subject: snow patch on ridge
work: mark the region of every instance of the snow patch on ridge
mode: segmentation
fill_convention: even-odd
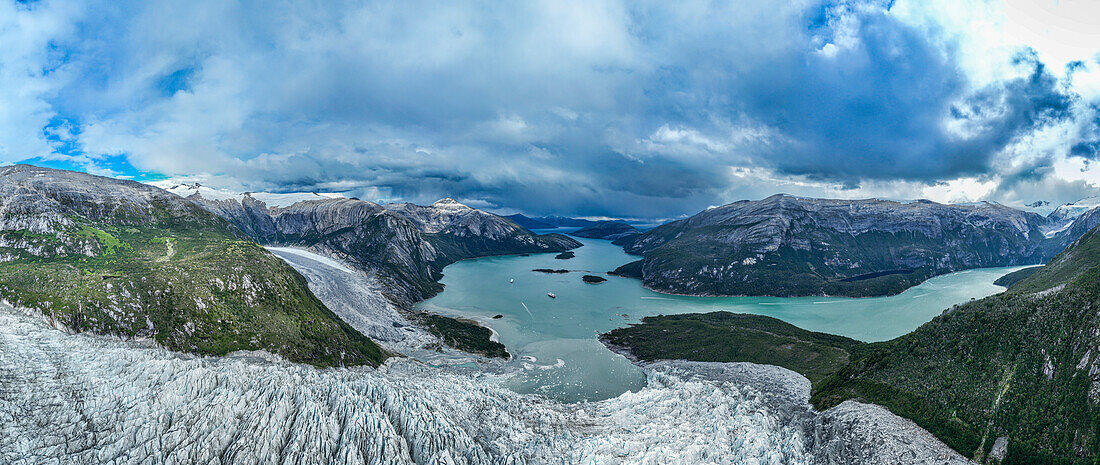
[[[232,200],[243,201],[246,196],[262,202],[270,208],[285,208],[299,202],[315,200],[338,199],[347,198],[341,193],[318,193],[314,192],[282,193],[252,192],[237,193],[226,190],[213,188],[199,183],[179,183],[172,180],[151,181],[149,184],[163,189],[185,198],[196,196],[206,200],[219,201]]]
[[[339,199],[347,198],[343,194],[335,193],[273,193],[252,192],[244,194],[264,203],[269,207],[276,208],[285,208],[299,202],[316,200]]]

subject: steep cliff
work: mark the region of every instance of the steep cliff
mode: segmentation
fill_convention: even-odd
[[[932,276],[968,268],[1041,263],[1058,251],[1043,233],[1047,220],[1042,216],[991,203],[949,206],[928,201],[900,202],[877,200],[847,200],[809,199],[777,194],[760,201],[742,201],[710,209],[686,219],[668,223],[648,232],[616,240],[627,252],[643,256],[642,262],[620,270],[620,274],[639,276],[648,287],[664,292],[710,295],[831,295],[862,296],[895,294]]]

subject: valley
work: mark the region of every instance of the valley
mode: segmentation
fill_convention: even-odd
[[[643,258],[617,270],[618,274],[639,278],[651,289],[675,294],[804,296],[819,295],[860,297],[894,295],[937,275],[974,268],[1041,264],[1100,222],[1097,210],[1054,212],[1046,217],[990,202],[950,206],[925,200],[911,201],[813,199],[779,194],[756,201],[741,201],[709,209],[683,220],[672,221],[646,232],[615,240],[629,253]]]
[[[607,240],[581,239],[584,246],[577,249],[565,273],[547,274],[533,271],[559,263],[551,254],[493,257],[462,261],[446,267],[441,281],[446,291],[417,305],[421,311],[477,320],[494,329],[516,359],[511,363],[520,371],[510,383],[517,391],[534,393],[566,401],[606,399],[645,385],[643,372],[624,358],[605,349],[596,335],[640,321],[647,316],[719,311],[767,315],[810,330],[842,335],[864,341],[883,341],[910,332],[952,305],[1004,291],[992,281],[1017,268],[977,269],[936,277],[895,296],[859,299],[827,297],[704,297],[661,294],[647,289],[637,280],[602,274],[632,258]],[[600,274],[609,280],[596,286],[582,281],[584,274]],[[546,292],[553,292],[557,298],[549,299]]]
[[[618,350],[646,360],[675,359],[760,362],[788,367],[814,380],[812,403],[819,409],[829,409],[849,399],[875,403],[916,422],[961,453],[979,462],[994,460],[998,463],[1091,463],[1100,446],[1095,427],[1100,389],[1098,335],[1095,307],[1100,278],[1100,232],[1093,229],[1041,268],[1026,268],[1009,276],[1009,291],[953,306],[912,332],[888,341],[866,344],[827,334],[813,333],[775,321],[762,321],[743,315],[713,313],[647,319],[635,327],[612,330],[601,339]],[[701,343],[685,346],[683,341],[696,339]]]
[[[970,212],[960,207],[920,206],[968,216],[966,228],[987,228],[982,250],[952,239],[941,245],[895,230],[891,240],[867,244],[868,233],[828,233],[836,255],[859,245],[865,257],[910,257],[855,274],[812,274],[821,284],[852,289],[893,289],[878,297],[684,295],[653,290],[645,275],[651,253],[639,262],[628,253],[652,246],[655,253],[671,253],[659,235],[681,227],[668,244],[694,237],[696,252],[715,253],[704,244],[725,232],[700,234],[674,222],[643,233],[624,223],[598,222],[575,228],[530,231],[510,220],[445,198],[429,206],[386,204],[315,194],[225,194],[194,186],[170,187],[187,199],[150,186],[69,172],[19,166],[3,169],[1,293],[15,307],[0,308],[0,368],[13,382],[0,391],[0,410],[8,417],[0,457],[25,455],[28,447],[45,447],[39,459],[77,459],[81,453],[52,450],[35,428],[61,429],[64,443],[103,451],[107,440],[131,457],[147,433],[134,431],[163,409],[187,408],[207,394],[188,385],[219,371],[218,395],[247,403],[182,419],[189,434],[220,445],[219,457],[260,457],[270,453],[221,435],[210,423],[235,418],[239,433],[289,453],[409,464],[448,457],[467,462],[530,460],[564,463],[625,455],[632,461],[714,457],[715,450],[684,445],[653,422],[649,403],[725,411],[724,416],[675,425],[690,436],[750,428],[757,437],[751,444],[734,441],[721,458],[769,463],[889,463],[921,457],[951,462],[1064,458],[1067,447],[1092,447],[1086,411],[1071,408],[1057,418],[1075,427],[1072,437],[1023,426],[1023,416],[1001,416],[1001,400],[1032,417],[1046,414],[1039,399],[1070,395],[1087,404],[1091,392],[1061,360],[1080,356],[1087,368],[1094,343],[1066,308],[1089,308],[1095,233],[1087,233],[1045,267],[1001,266],[1031,261],[1094,217],[1087,210],[1058,231],[1046,231],[1043,217],[985,204]],[[319,432],[297,439],[298,427],[267,438],[258,429],[273,408],[340,425],[352,438]],[[198,461],[210,453],[180,444],[140,449],[146,458],[160,460],[176,451]],[[43,385],[54,396],[79,396],[92,404],[62,410],[30,394]],[[253,400],[291,393],[308,396],[341,394],[337,404]],[[142,391],[178,388],[180,405],[141,402]],[[459,413],[439,396],[449,396],[484,406],[483,413]],[[94,438],[79,435],[88,422],[109,422],[109,429]],[[955,254],[936,269],[913,261],[938,253]],[[53,417],[28,423],[20,413],[23,404]],[[1041,328],[1049,341],[1030,343],[1022,323]],[[1034,365],[1052,384],[1023,383]],[[995,386],[998,394],[991,410],[956,407],[984,403]],[[106,400],[109,389],[131,393],[121,401],[142,411]],[[238,371],[267,378],[264,385],[239,382]],[[123,377],[137,387],[111,387],[101,377]],[[480,414],[509,416],[505,424],[489,427]],[[800,255],[813,269],[817,244]],[[162,385],[159,376],[180,377],[182,386]],[[1027,317],[1034,301],[1048,317]],[[624,452],[621,446],[633,440],[649,446]],[[870,214],[883,229],[890,212]],[[619,447],[588,439],[621,437]],[[108,391],[81,390],[88,382],[101,383]],[[1001,231],[1007,218],[1021,219],[1011,231]],[[721,221],[756,221],[739,213]],[[543,441],[532,446],[517,438],[533,436]],[[371,427],[347,426],[369,417]],[[948,232],[924,229],[925,238]],[[337,369],[321,372],[298,363]]]
[[[0,0],[0,465],[1100,465],[1100,0],[900,0],[412,2],[337,1]]]

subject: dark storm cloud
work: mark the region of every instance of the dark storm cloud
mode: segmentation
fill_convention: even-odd
[[[1090,105],[1087,110],[1092,113],[1092,117],[1086,120],[1080,131],[1079,137],[1080,141],[1076,143],[1072,146],[1070,151],[1072,155],[1085,158],[1086,160],[1094,161],[1100,158],[1100,103]]]
[[[928,181],[987,172],[991,158],[1016,138],[1050,122],[1068,117],[1072,97],[1061,90],[1058,82],[1032,54],[1021,55],[1016,64],[1026,70],[1026,76],[973,90],[952,56],[930,42],[925,32],[903,25],[880,9],[852,15],[859,24],[847,40],[854,45],[836,47],[832,53],[821,53],[810,36],[774,54],[752,61],[744,61],[735,41],[722,41],[721,31],[715,33],[726,46],[716,50],[712,44],[686,56],[687,63],[668,74],[673,85],[655,88],[654,109],[665,108],[669,102],[688,102],[671,106],[676,110],[663,115],[692,125],[715,115],[744,114],[782,133],[786,138],[746,148],[756,162],[789,173],[847,182],[870,178]],[[823,35],[834,33],[824,24],[814,28]],[[946,128],[953,123],[960,125],[962,133],[952,133]],[[685,49],[705,42],[701,39],[687,41]],[[691,66],[706,59],[710,66]],[[698,31],[699,35],[710,36],[713,31]]]
[[[989,173],[995,156],[1020,137],[1072,115],[1074,96],[1032,55],[1022,53],[1015,64],[1021,76],[976,88],[961,70],[955,50],[929,31],[897,20],[888,3],[832,2],[786,5],[769,2],[587,2],[573,3],[403,2],[394,4],[347,1],[304,6],[296,3],[211,2],[198,5],[146,2],[123,7],[113,3],[93,6],[77,31],[54,42],[68,59],[63,71],[73,79],[58,88],[50,102],[59,114],[84,122],[79,143],[91,154],[125,154],[137,168],[170,175],[215,174],[257,191],[340,190],[367,197],[429,201],[445,195],[533,213],[651,217],[679,216],[728,199],[734,168],[759,168],[855,188],[867,180],[938,181]],[[1097,138],[1081,140],[1074,153],[1095,158]]]

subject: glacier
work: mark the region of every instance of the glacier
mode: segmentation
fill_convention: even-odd
[[[318,368],[290,363],[265,352],[242,352],[223,357],[205,357],[171,352],[142,341],[67,332],[52,326],[41,315],[0,302],[0,463],[18,465],[57,464],[619,464],[826,464],[969,463],[922,429],[880,407],[848,401],[829,411],[817,412],[809,405],[810,383],[806,378],[784,368],[743,363],[658,362],[642,366],[648,381],[643,389],[598,402],[564,403],[531,394],[519,394],[507,388],[508,365],[450,350],[439,352],[422,348],[435,338],[412,324],[382,294],[383,287],[374,276],[302,249],[271,248],[306,277],[313,292],[350,325],[407,357],[392,358],[380,368]]]
[[[564,404],[502,388],[499,375],[455,372],[399,357],[378,368],[322,369],[289,363],[267,354],[242,353],[224,357],[200,357],[171,352],[141,342],[84,334],[69,334],[49,326],[43,318],[0,303],[0,464],[129,464],[133,463],[296,464],[590,464],[727,463],[770,464],[865,463],[966,463],[963,459],[911,423],[876,407],[849,402],[822,414],[808,406],[809,383],[803,377],[782,368],[741,363],[662,362],[647,366],[648,386],[599,403]]]
[[[358,331],[391,349],[403,352],[434,340],[426,331],[410,323],[392,302],[383,296],[384,287],[376,277],[366,272],[356,270],[345,264],[334,259],[305,249],[288,247],[265,247],[271,252],[288,263],[307,279],[309,289],[330,309]]]

